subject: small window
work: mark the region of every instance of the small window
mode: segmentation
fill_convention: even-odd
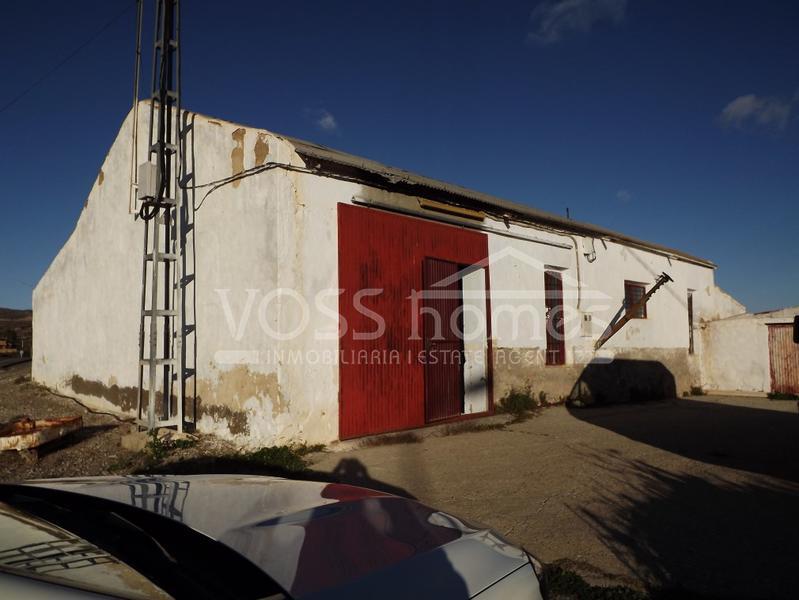
[[[645,284],[629,281],[625,281],[624,285],[625,293],[625,299],[624,304],[627,314],[632,318],[636,318],[643,319],[647,318],[646,305],[641,306],[631,312],[630,307],[634,306],[646,294]]]

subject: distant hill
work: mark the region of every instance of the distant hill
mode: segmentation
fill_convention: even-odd
[[[25,310],[4,308],[0,307],[0,321],[26,319],[29,321],[32,319],[32,310]]]
[[[16,349],[23,348],[26,354],[30,354],[32,335],[32,311],[4,308],[0,308],[0,346],[10,346]]]

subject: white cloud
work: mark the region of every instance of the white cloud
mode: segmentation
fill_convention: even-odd
[[[628,190],[624,189],[617,190],[616,196],[617,200],[623,203],[627,203],[631,201],[634,195]]]
[[[747,94],[736,98],[725,106],[718,118],[720,125],[727,127],[733,127],[738,129],[759,128],[780,131],[784,130],[788,124],[796,97],[792,100],[773,97],[764,97],[753,94]]]
[[[543,45],[556,43],[569,33],[585,33],[590,31],[597,22],[607,21],[616,25],[624,19],[628,0],[545,0],[532,10],[531,19],[533,29],[527,36],[528,41]]]
[[[303,112],[306,119],[307,119],[315,124],[317,128],[326,133],[338,133],[340,130],[339,123],[332,113],[323,108],[315,109],[305,108]]]
[[[324,131],[329,132],[333,132],[338,131],[339,126],[337,121],[333,115],[328,111],[323,109],[319,111],[315,121],[318,127]]]

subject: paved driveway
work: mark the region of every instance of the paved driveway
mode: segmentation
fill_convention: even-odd
[[[0,368],[12,366],[18,364],[19,364],[31,361],[28,358],[22,359],[17,356],[12,357],[0,357]]]
[[[422,442],[370,447],[321,455],[313,466],[348,481],[404,493],[451,512],[488,524],[549,562],[568,559],[568,565],[598,583],[622,583],[672,588],[681,587],[704,594],[741,597],[795,597],[799,582],[799,420],[795,403],[762,399],[704,397],[666,402],[588,409],[549,408],[528,421],[499,430],[426,438]]]

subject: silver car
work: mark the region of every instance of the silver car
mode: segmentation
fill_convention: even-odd
[[[542,599],[541,565],[523,550],[508,543],[497,534],[411,500],[363,488],[346,485],[242,475],[199,475],[191,476],[134,476],[47,480],[0,485],[0,598],[122,597],[127,598],[419,598]]]

